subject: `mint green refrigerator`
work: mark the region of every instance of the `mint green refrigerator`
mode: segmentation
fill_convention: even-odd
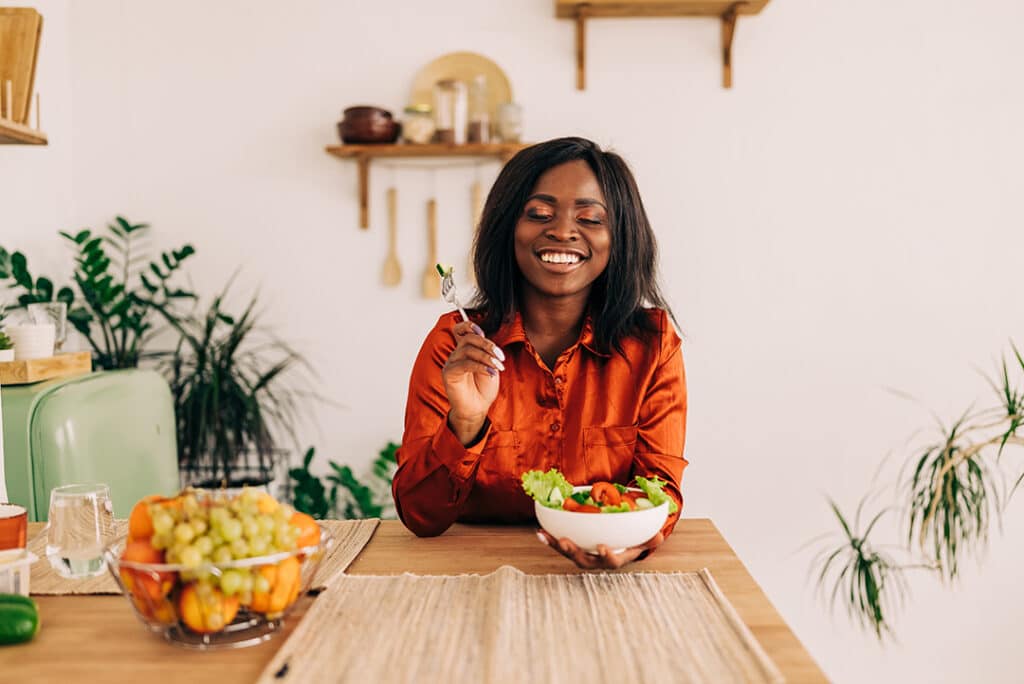
[[[169,388],[162,376],[152,370],[132,370],[100,372],[26,385],[0,387],[0,409],[3,424],[2,473],[9,501],[26,507],[31,521],[46,521],[51,489],[64,484],[101,482],[109,485],[115,517],[126,518],[135,502],[149,494],[173,494],[179,486],[173,404]]]

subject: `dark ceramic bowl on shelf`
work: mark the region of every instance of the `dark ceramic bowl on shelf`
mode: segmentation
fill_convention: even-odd
[[[400,135],[401,125],[393,119],[391,112],[380,108],[369,106],[355,106],[344,109],[342,121],[337,124],[339,135],[343,143],[356,144],[394,143]]]

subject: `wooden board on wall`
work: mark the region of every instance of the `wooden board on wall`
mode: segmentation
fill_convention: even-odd
[[[5,80],[13,81],[13,117],[8,117],[19,123],[28,124],[42,24],[42,17],[35,9],[5,7],[0,9],[0,87]]]

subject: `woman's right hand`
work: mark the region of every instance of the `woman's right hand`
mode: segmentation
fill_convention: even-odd
[[[470,322],[460,322],[454,326],[453,331],[457,344],[443,368],[442,375],[450,407],[448,424],[463,445],[467,445],[475,439],[485,424],[487,412],[497,396],[499,385],[499,372],[504,370],[504,353],[497,345],[487,340],[479,326]]]

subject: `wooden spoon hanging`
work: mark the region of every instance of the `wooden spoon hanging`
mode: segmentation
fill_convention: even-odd
[[[481,216],[483,205],[483,195],[482,186],[478,178],[473,183],[471,187],[471,202],[472,232],[474,241]],[[475,271],[473,247],[472,241],[469,252],[467,275],[467,283],[471,285],[475,284]]]
[[[382,281],[385,286],[393,287],[399,284],[401,280],[401,267],[397,255],[397,190],[392,187],[387,190],[386,196],[388,216],[388,250],[382,272]]]
[[[422,284],[422,293],[424,298],[433,299],[439,299],[441,295],[441,281],[435,266],[438,262],[437,247],[436,199],[431,198],[427,203],[428,254],[427,264],[424,272]]]

